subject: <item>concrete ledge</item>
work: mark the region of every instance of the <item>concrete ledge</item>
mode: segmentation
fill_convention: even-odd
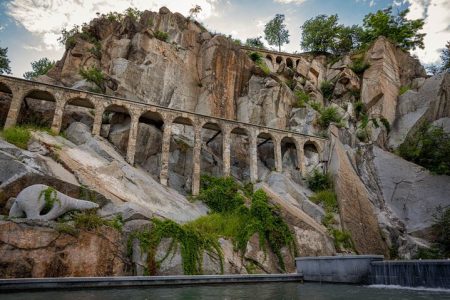
[[[344,255],[342,256],[305,257],[296,258],[296,267],[299,274],[303,275],[305,281],[341,283],[366,283],[370,280],[368,279],[371,261],[382,261],[384,256],[378,255]]]
[[[119,277],[78,277],[56,278],[35,278],[13,279],[0,279],[0,292],[6,292],[42,289],[62,289],[97,288],[124,287],[149,286],[195,285],[200,284],[218,284],[241,283],[285,282],[303,282],[303,276],[296,274],[277,274],[271,275],[259,274],[257,275],[221,275],[171,276],[141,276]]]

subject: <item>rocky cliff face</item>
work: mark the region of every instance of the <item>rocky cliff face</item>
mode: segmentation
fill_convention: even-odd
[[[81,89],[102,89],[105,94],[123,97],[133,100],[309,134],[327,136],[331,142],[320,160],[315,147],[305,146],[305,174],[317,169],[326,169],[331,175],[338,202],[338,214],[332,217],[335,228],[351,234],[352,246],[345,249],[333,243],[333,230],[322,225],[329,216],[324,206],[313,203],[310,198],[313,194],[305,182],[305,177],[294,167],[295,151],[283,147],[283,174],[274,172],[273,144],[262,145],[258,151],[258,184],[278,207],[293,232],[299,255],[332,255],[341,252],[391,255],[389,250],[396,249],[401,257],[411,258],[419,247],[428,247],[427,237],[436,205],[450,205],[448,198],[449,176],[436,176],[388,151],[396,148],[426,120],[444,126],[449,133],[450,101],[449,73],[428,77],[417,60],[381,37],[363,54],[348,54],[336,60],[324,55],[302,55],[292,64],[262,55],[261,61],[270,72],[250,58],[246,51],[224,36],[209,33],[198,23],[162,7],[158,13],[145,11],[139,18],[126,17],[122,20],[103,17],[93,20],[82,34],[75,35],[63,57],[41,81]],[[0,140],[0,166],[9,172],[0,172],[0,207],[6,215],[19,191],[30,184],[42,183],[52,186],[72,197],[77,197],[82,186],[90,187],[101,201],[98,215],[108,219],[120,215],[125,222],[123,235],[112,234],[106,241],[102,233],[83,232],[77,237],[59,233],[49,224],[4,221],[0,247],[9,251],[0,264],[7,266],[1,276],[85,276],[130,274],[131,264],[136,274],[143,274],[145,253],[139,253],[140,245],[133,245],[133,255],[122,261],[124,241],[133,230],[151,227],[149,220],[154,217],[185,223],[209,213],[205,205],[188,201],[192,162],[193,132],[188,126],[174,125],[170,149],[169,188],[163,187],[157,181],[161,156],[162,127],[140,123],[136,148],[136,167],[124,161],[130,127],[130,118],[110,114],[108,124],[102,127],[101,137],[92,137],[89,128],[93,120],[87,111],[74,110],[66,120],[66,139],[36,132],[26,152]],[[265,254],[256,236],[252,236],[244,253],[236,253],[230,240],[220,239],[226,273],[281,272],[273,253]],[[220,175],[222,145],[217,139],[207,144],[205,139],[201,149],[202,170],[214,175]],[[249,175],[247,160],[247,139],[239,137],[233,143],[231,172],[234,177],[244,181]],[[180,251],[159,267],[158,274],[177,274],[182,272]],[[95,67],[104,73],[104,80],[97,86],[81,78],[79,70]],[[84,266],[84,259],[69,260],[62,253],[79,251],[96,262],[83,273],[76,265]],[[205,273],[214,274],[220,271],[218,260],[205,252],[203,260]],[[172,243],[165,239],[155,255],[164,258]],[[326,122],[324,108],[334,110],[340,118]],[[23,242],[18,233],[25,230],[30,238],[26,246],[16,246]],[[288,271],[293,268],[293,258],[283,249]],[[358,59],[369,67],[360,73],[354,66]],[[38,238],[41,234],[49,237],[42,247]],[[111,269],[107,264],[117,262],[119,267]],[[50,112],[39,106],[42,116]],[[14,257],[20,257],[20,264],[14,265]],[[39,246],[43,250],[38,253],[32,250]],[[62,264],[67,271],[55,267]],[[112,253],[102,258],[104,251]],[[215,133],[207,133],[208,140]]]

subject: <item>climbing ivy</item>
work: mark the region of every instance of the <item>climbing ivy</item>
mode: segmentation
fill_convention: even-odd
[[[45,202],[45,206],[41,212],[42,215],[47,214],[53,207],[56,201],[57,202],[58,202],[60,206],[61,204],[60,198],[59,200],[57,196],[57,191],[53,188],[52,187],[48,187],[47,189],[41,191],[39,195],[39,201],[43,198]]]
[[[166,259],[177,250],[176,246],[180,245],[181,254],[184,274],[191,275],[195,275],[202,274],[202,269],[203,255],[204,251],[215,254],[219,257],[221,270],[223,274],[223,256],[221,247],[216,237],[210,234],[203,232],[195,227],[188,224],[182,225],[176,223],[170,220],[163,220],[153,219],[153,228],[150,230],[145,230],[132,233],[129,240],[129,248],[133,239],[139,239],[141,250],[148,253],[148,261],[147,272],[150,274],[155,274],[157,267]],[[171,238],[171,244],[165,256],[161,260],[156,261],[155,256],[157,248],[163,238]]]

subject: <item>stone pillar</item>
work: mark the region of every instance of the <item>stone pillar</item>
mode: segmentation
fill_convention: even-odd
[[[222,143],[223,149],[222,153],[223,159],[223,176],[225,177],[229,177],[230,175],[230,171],[231,159],[230,155],[231,151],[231,131],[229,127],[225,125],[223,125],[222,131],[223,129],[222,136],[223,140]]]
[[[194,138],[193,159],[192,182],[192,195],[196,196],[197,195],[199,194],[200,186],[201,160],[201,148],[202,144],[201,129],[202,129],[201,125],[198,125],[194,126]]]
[[[258,179],[257,162],[257,133],[253,130],[252,130],[249,137],[250,141],[249,149],[250,155],[250,162],[249,160],[250,168],[250,179],[252,183],[256,183]]]
[[[274,138],[273,142],[274,144],[274,152],[275,164],[275,168],[276,172],[282,172],[282,157],[281,144],[281,140],[278,138]]]
[[[297,159],[299,167],[302,177],[306,177],[307,175],[305,164],[304,145],[304,143],[303,142],[299,142],[299,147],[297,147]]]
[[[19,89],[20,90],[13,90],[12,100],[10,106],[5,124],[4,128],[7,128],[12,127],[16,125],[21,106],[24,96],[25,92]]]
[[[97,105],[95,110],[95,114],[94,119],[93,129],[92,133],[97,136],[100,135],[104,110],[104,107],[101,105]]]
[[[67,103],[64,101],[57,101],[55,111],[51,128],[51,131],[56,134],[59,134],[61,130],[62,123],[65,105]]]
[[[169,157],[170,153],[170,147],[171,133],[172,121],[166,121],[164,125],[163,137],[162,144],[161,163],[160,174],[160,183],[163,185],[167,186],[168,182]]]
[[[127,152],[127,160],[130,165],[133,165],[134,163],[135,154],[136,150],[136,144],[138,132],[139,124],[139,115],[137,114],[132,114],[131,119],[129,135],[128,141]]]

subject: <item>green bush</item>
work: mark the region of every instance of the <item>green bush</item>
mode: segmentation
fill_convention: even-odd
[[[320,89],[324,98],[326,99],[330,99],[332,95],[334,90],[334,86],[332,82],[325,80],[323,81],[322,81],[320,85]]]
[[[93,83],[98,87],[103,90],[103,85],[105,80],[105,76],[101,70],[94,66],[87,69],[80,69],[79,74],[86,80]]]
[[[407,137],[397,150],[399,155],[405,159],[413,162],[424,167],[433,172],[439,174],[450,175],[450,134],[446,133],[445,132],[442,127],[431,126],[430,124],[424,123],[417,131],[415,134]]]
[[[310,197],[311,201],[317,204],[322,204],[326,212],[329,212],[334,213],[338,212],[338,207],[336,195],[332,190],[328,189],[326,190],[322,190],[317,192]]]
[[[257,62],[261,61],[262,60],[262,56],[261,53],[255,51],[250,53],[249,52],[249,56],[252,61]]]
[[[206,203],[216,214],[202,218],[192,222],[192,226],[196,226],[201,229],[218,236],[226,236],[231,238],[234,242],[236,247],[239,251],[244,252],[246,248],[248,241],[255,233],[259,233],[260,245],[264,250],[266,240],[269,245],[270,249],[277,255],[281,268],[285,269],[284,261],[280,250],[286,245],[294,254],[296,250],[293,237],[288,226],[281,217],[276,207],[269,204],[268,198],[265,192],[261,190],[253,191],[252,186],[241,186],[231,178],[218,178],[207,176],[202,176],[201,187],[200,194],[195,198]],[[251,199],[250,209],[244,204],[245,196]]]
[[[307,182],[308,186],[312,191],[316,192],[330,189],[332,187],[332,183],[331,176],[327,173],[325,173],[325,174],[317,169],[314,169],[312,173],[307,177]]]
[[[55,229],[60,233],[68,234],[73,236],[77,236],[78,232],[78,230],[73,226],[69,224],[65,223],[57,223]]]
[[[203,202],[209,206],[214,212],[230,212],[243,205],[244,201],[243,195],[239,193],[240,187],[238,183],[231,177],[219,178],[211,176],[206,175],[202,175],[201,180],[201,191],[197,199]]]
[[[370,66],[370,64],[366,62],[365,62],[363,58],[358,58],[360,59],[355,59],[352,63],[350,67],[353,72],[359,75],[363,74],[365,70],[369,68]]]
[[[391,127],[389,122],[385,117],[381,117],[380,120],[383,125],[385,128],[388,134],[390,133]]]
[[[318,122],[320,126],[324,129],[328,128],[329,126],[332,122],[336,123],[340,123],[342,120],[342,118],[338,112],[337,108],[331,106],[326,108],[319,111],[320,115]]]
[[[336,229],[332,229],[331,232],[333,236],[334,240],[335,246],[338,249],[342,248],[347,249],[354,249],[354,248],[350,233],[348,232]]]
[[[155,37],[160,40],[164,42],[167,42],[169,37],[168,33],[166,32],[160,31],[156,31],[154,34]]]
[[[7,142],[12,144],[18,147],[23,149],[27,149],[27,147],[28,143],[31,138],[31,133],[28,127],[16,126],[15,127],[11,127],[3,130],[1,133],[2,136]]]
[[[298,108],[305,107],[305,104],[309,102],[310,100],[310,95],[305,92],[301,90],[297,90],[295,93],[295,96],[297,100],[295,104],[294,103],[294,107]]]
[[[44,207],[41,212],[42,215],[46,214],[52,209],[56,202],[59,205],[61,205],[61,201],[57,197],[57,192],[54,188],[50,187],[46,189],[41,191],[39,197],[39,201],[43,200],[45,203]]]
[[[363,115],[367,112],[366,111],[364,103],[361,101],[356,101],[354,105],[354,109],[356,118],[358,119]]]

